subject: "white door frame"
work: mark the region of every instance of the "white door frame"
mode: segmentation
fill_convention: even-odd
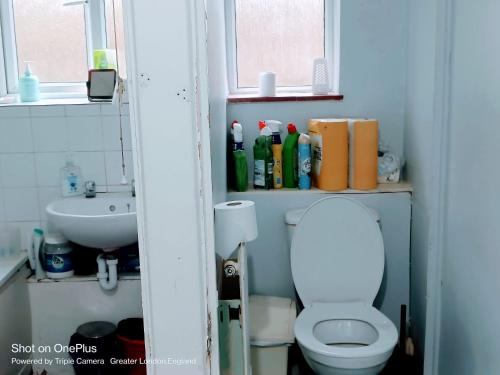
[[[439,360],[441,321],[441,305],[442,271],[443,254],[445,245],[445,234],[447,203],[449,154],[450,114],[451,77],[453,36],[453,0],[445,0],[437,3],[436,34],[436,49],[434,103],[432,142],[432,186],[431,211],[427,275],[427,301],[425,343],[424,374],[430,375],[439,374]]]
[[[156,0],[125,0],[124,5],[133,150],[136,183],[143,308],[147,359],[159,361],[195,361],[195,363],[160,365],[148,364],[148,374],[219,374],[217,328],[217,290],[216,285],[208,110],[208,93],[205,12],[204,2],[195,0],[172,1]]]

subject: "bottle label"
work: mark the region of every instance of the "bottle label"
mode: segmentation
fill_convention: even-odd
[[[72,260],[70,254],[45,254],[45,271],[55,273],[60,273],[70,271],[73,269]]]
[[[78,177],[76,174],[72,173],[70,173],[67,178],[68,184],[68,189],[70,193],[74,193],[78,192],[78,186],[79,184]]]
[[[265,187],[265,161],[263,160],[255,160],[254,163],[254,185],[259,186]]]
[[[312,171],[314,175],[319,176],[321,171],[322,155],[322,136],[320,135],[312,135],[311,137],[311,141],[312,163]]]
[[[301,160],[299,170],[299,176],[309,176],[309,175],[311,171],[311,158],[305,158]]]

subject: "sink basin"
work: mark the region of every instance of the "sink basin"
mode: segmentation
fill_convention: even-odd
[[[136,199],[129,193],[103,193],[94,198],[87,198],[83,196],[64,198],[50,203],[46,208],[49,222],[53,224],[55,228],[69,240],[86,247],[111,250],[137,242]]]

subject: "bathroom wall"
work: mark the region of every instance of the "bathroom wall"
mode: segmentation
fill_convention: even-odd
[[[424,354],[426,319],[427,293],[427,261],[429,241],[429,229],[431,214],[432,174],[432,139],[434,118],[434,92],[436,49],[436,18],[437,6],[435,1],[429,0],[409,1],[408,44],[408,74],[407,82],[404,148],[405,152],[407,177],[414,189],[412,212],[411,261],[412,270],[411,277],[411,308],[412,332],[420,356]]]
[[[344,95],[344,101],[300,102],[228,104],[227,125],[237,118],[244,126],[245,147],[249,151],[258,133],[257,121],[263,119],[277,119],[285,123],[296,122],[300,131],[305,131],[307,118],[334,116],[351,116],[372,117],[380,120],[382,140],[396,153],[403,154],[403,133],[404,125],[406,64],[407,24],[407,1],[395,0],[350,0],[341,2],[340,59],[340,93]],[[252,152],[248,152],[250,166],[253,162]]]
[[[121,166],[120,136],[119,127],[120,119],[118,109],[107,102],[106,104],[7,106],[0,106],[0,225],[19,227],[22,231],[21,239],[25,248],[27,235],[33,227],[46,226],[45,205],[61,196],[59,170],[64,164],[69,154],[81,168],[84,180],[95,180],[100,192],[130,190],[130,186],[120,185],[122,171]],[[133,167],[131,151],[128,105],[124,105],[122,111],[122,120],[127,180],[130,182],[133,177]]]
[[[438,374],[498,374],[500,367],[500,325],[497,320],[500,315],[500,300],[498,296],[500,284],[499,264],[500,180],[498,151],[500,142],[500,36],[498,32],[498,15],[500,11],[500,2],[496,0],[484,0],[479,3],[462,0],[452,1],[452,14],[453,26],[451,64],[451,86],[449,140],[449,156],[445,228],[445,237],[441,296],[441,330]]]

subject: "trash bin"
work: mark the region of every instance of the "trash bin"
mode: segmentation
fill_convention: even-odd
[[[294,325],[296,317],[296,306],[294,301],[287,298],[253,295],[249,297],[250,323],[250,334],[252,375],[287,375],[288,353],[288,347],[295,342],[294,331]]]
[[[92,348],[95,350],[82,350],[77,352],[69,353],[72,358],[75,362],[73,366],[76,375],[109,375],[120,374],[119,368],[111,364],[111,359],[118,357],[116,338],[116,327],[113,323],[104,321],[86,322],[78,327],[76,332],[71,337],[69,345],[76,348],[79,345],[84,345],[87,349]],[[105,364],[97,364],[101,360]],[[92,364],[95,360],[96,364]]]
[[[130,375],[146,375],[146,365],[140,363],[140,361],[144,362],[145,356],[145,348],[144,335],[143,318],[129,318],[120,321],[117,330],[117,338],[122,354],[122,358],[127,359],[134,360],[135,364],[128,365],[123,373]]]

